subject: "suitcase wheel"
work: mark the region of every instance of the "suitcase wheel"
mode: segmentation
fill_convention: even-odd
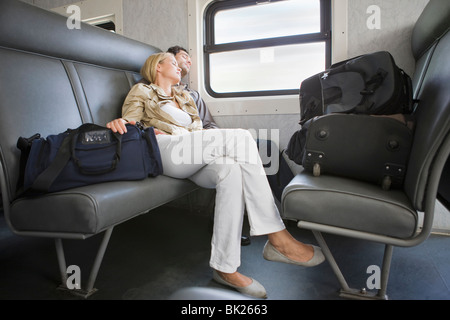
[[[320,176],[320,164],[316,163],[315,163],[313,167],[313,175],[316,177]]]
[[[386,176],[383,178],[382,185],[382,189],[386,191],[390,189],[392,182],[391,178],[390,176]]]

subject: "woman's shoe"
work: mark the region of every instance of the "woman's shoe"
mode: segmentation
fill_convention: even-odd
[[[314,254],[312,258],[308,261],[304,262],[299,262],[291,259],[287,257],[280,252],[268,241],[267,241],[264,248],[263,252],[263,256],[266,260],[280,262],[297,265],[299,266],[310,267],[316,266],[322,263],[325,259],[325,258],[320,247],[312,246],[314,249]]]
[[[252,278],[251,277],[252,282],[250,285],[243,287],[236,286],[224,280],[216,270],[214,270],[213,273],[213,279],[217,282],[223,285],[225,285],[235,289],[241,293],[244,294],[254,297],[263,299],[267,298],[267,294],[265,289],[259,282]]]

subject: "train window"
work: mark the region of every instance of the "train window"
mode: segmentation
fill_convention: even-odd
[[[205,15],[205,41],[204,46],[205,58],[205,83],[207,92],[214,97],[231,97],[298,94],[298,88],[302,80],[325,69],[331,62],[331,0],[273,0],[269,1],[241,0],[227,0],[223,1],[214,1],[207,7]]]

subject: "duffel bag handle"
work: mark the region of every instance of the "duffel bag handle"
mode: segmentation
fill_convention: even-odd
[[[122,142],[122,134],[112,132],[110,129],[94,124],[90,123],[86,123],[77,128],[73,134],[71,141],[71,156],[74,162],[77,166],[82,174],[89,175],[96,175],[105,174],[114,171],[120,161],[121,156]],[[80,159],[76,155],[76,144],[80,136],[88,134],[88,133],[92,133],[89,137],[88,143],[92,142],[94,144],[105,140],[104,137],[105,134],[113,137],[117,141],[115,154],[113,160],[112,158],[111,163],[106,166],[101,167],[97,168],[91,168],[84,166]]]

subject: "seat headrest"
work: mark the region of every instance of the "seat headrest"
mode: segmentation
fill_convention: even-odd
[[[162,50],[153,46],[142,43],[110,32],[97,27],[82,23],[80,29],[69,30],[67,26],[67,18],[55,13],[18,0],[0,0],[0,47],[15,49],[62,59],[70,60],[119,69],[138,72],[149,55]]]
[[[417,60],[438,40],[447,32],[450,27],[450,1],[444,0],[430,0],[415,25],[412,36],[412,51],[415,58]]]

